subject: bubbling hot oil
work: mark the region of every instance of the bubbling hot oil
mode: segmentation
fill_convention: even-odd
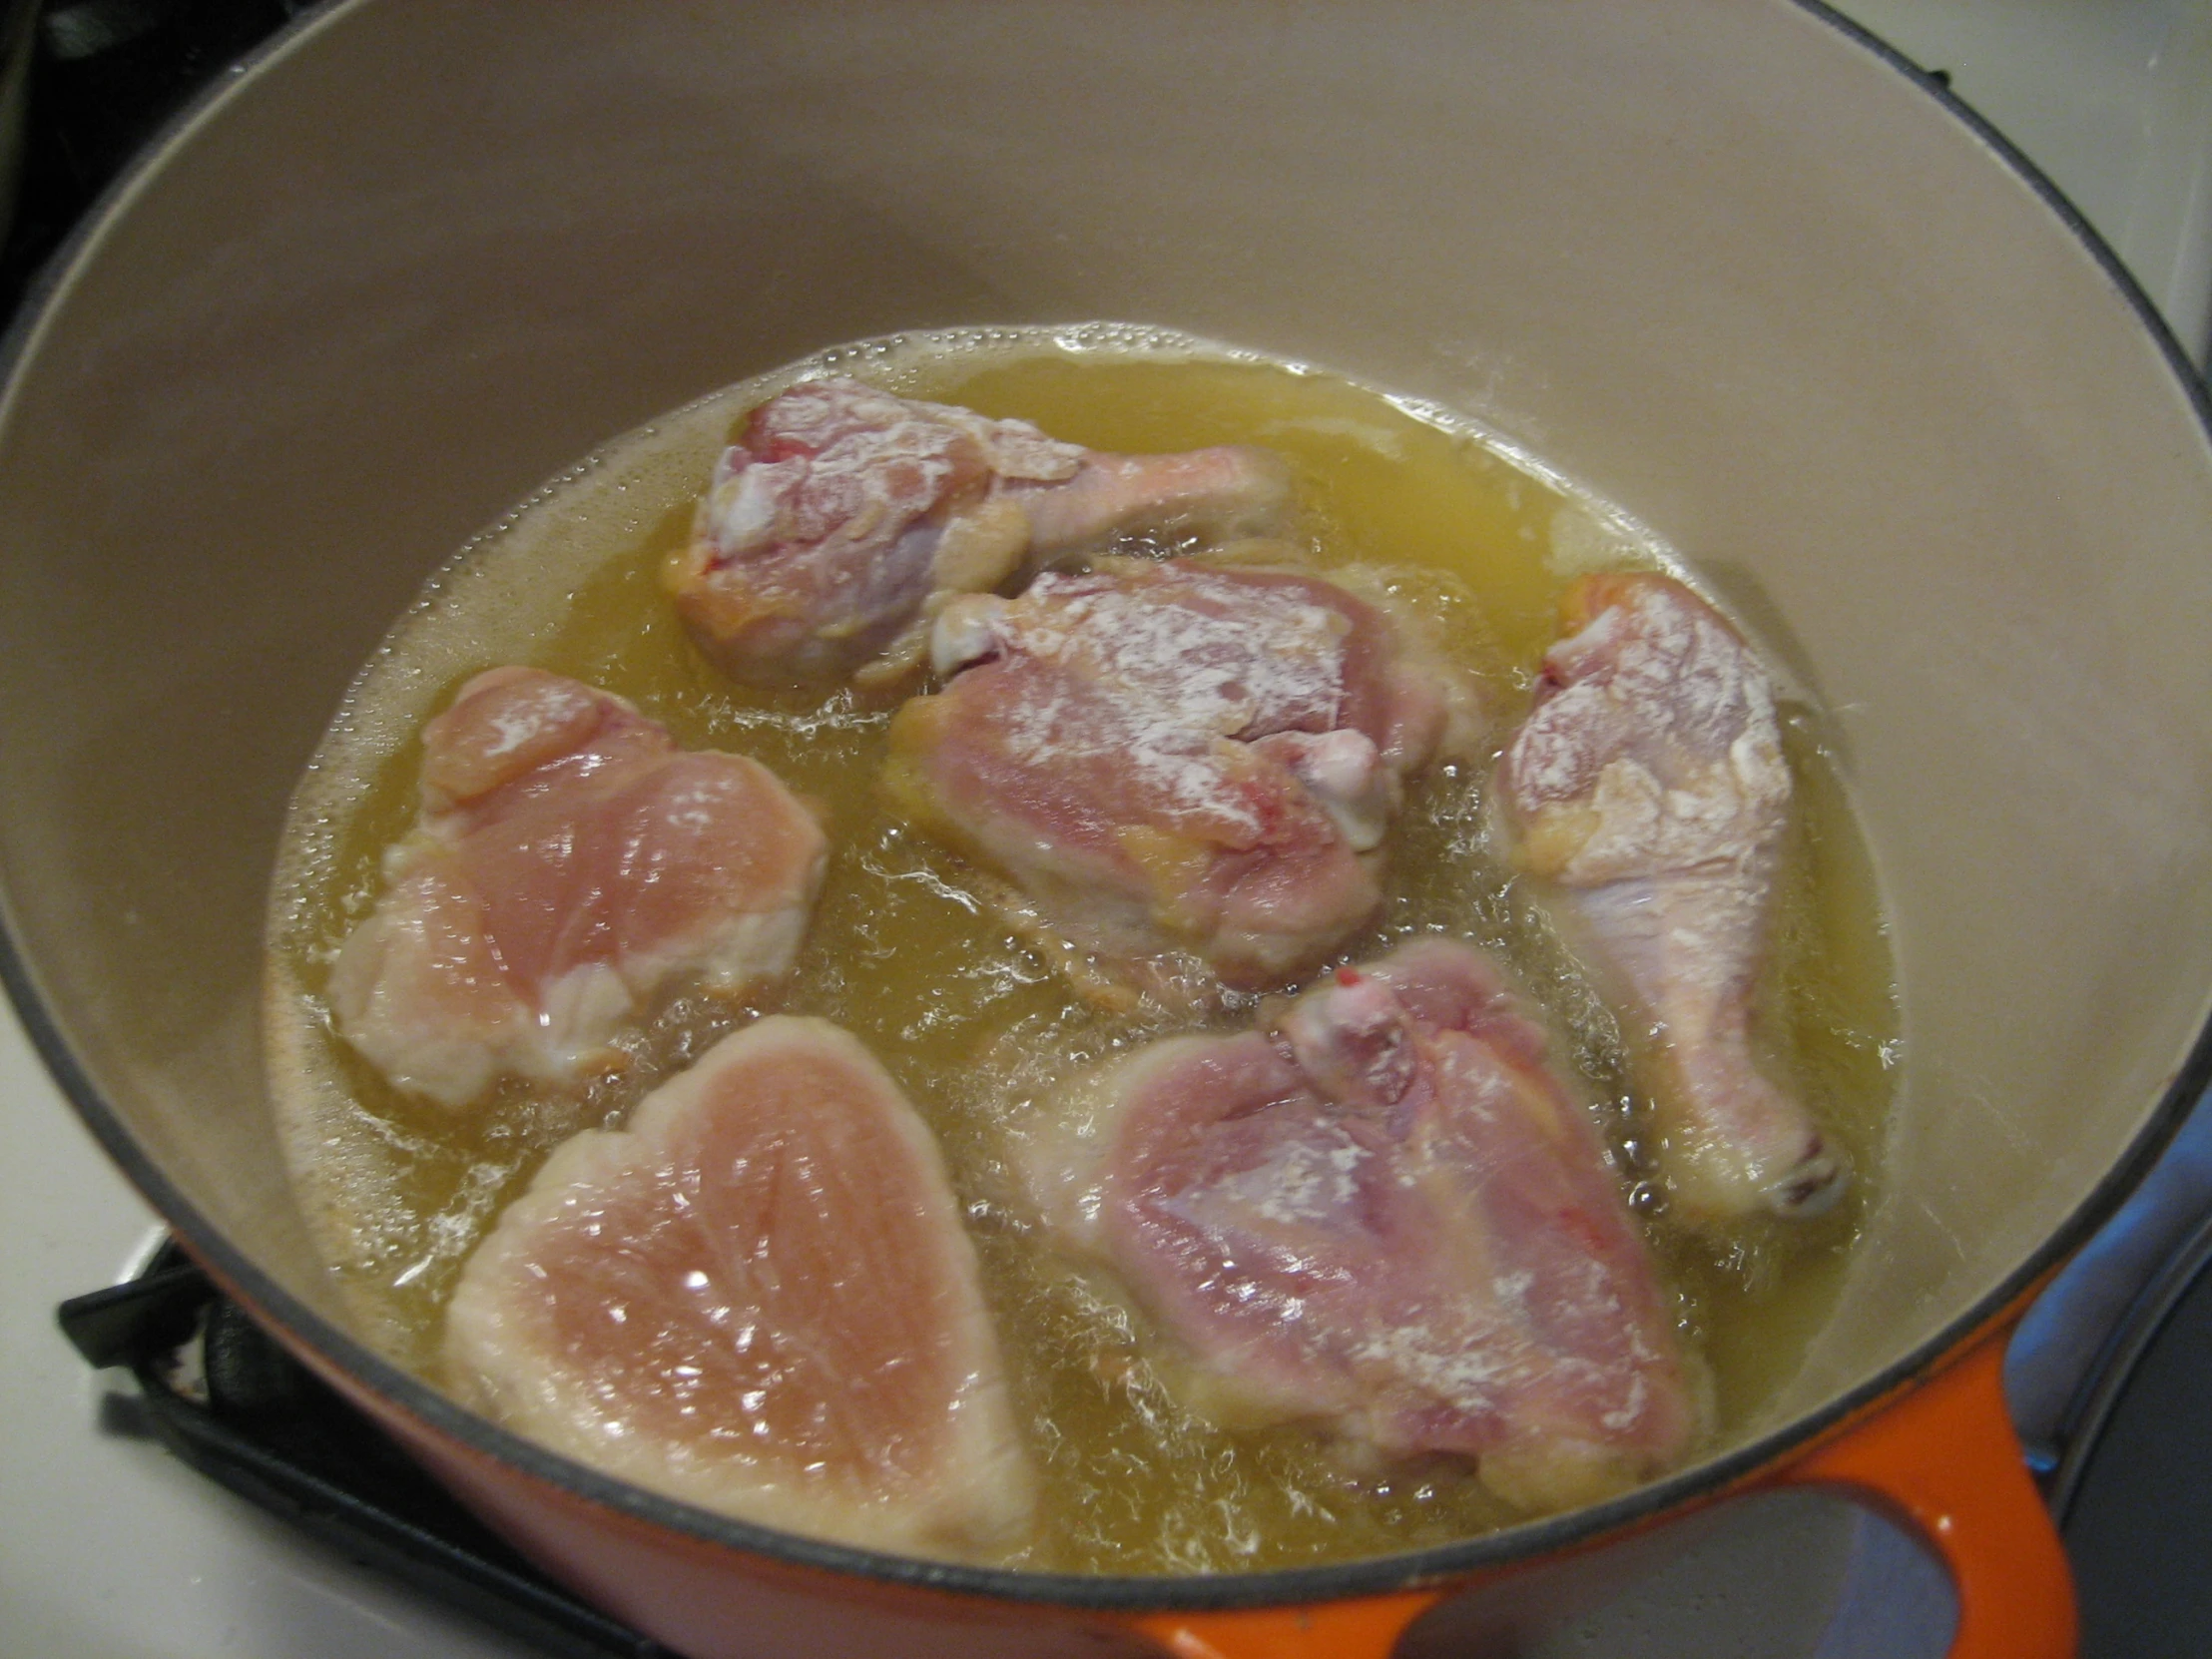
[[[295,799],[272,908],[271,1042],[289,1158],[324,1251],[371,1341],[434,1382],[443,1307],[466,1256],[555,1145],[584,1126],[618,1124],[647,1090],[766,1006],[827,1016],[857,1034],[901,1081],[939,1137],[969,1221],[1045,1492],[1036,1537],[1006,1564],[1062,1572],[1250,1571],[1415,1548],[1516,1519],[1453,1464],[1361,1472],[1304,1429],[1224,1433],[1186,1416],[1149,1369],[1133,1315],[1064,1269],[1027,1229],[1009,1172],[1029,1115],[1057,1078],[1125,1051],[1164,1029],[1083,1005],[969,893],[959,861],[889,821],[873,788],[893,702],[854,694],[767,696],[729,685],[691,649],[656,583],[660,559],[683,539],[710,463],[743,413],[799,371],[833,366],[904,392],[1032,420],[1067,441],[1130,452],[1261,442],[1292,461],[1316,561],[1386,568],[1392,592],[1491,692],[1501,745],[1551,638],[1561,589],[1577,568],[1664,563],[1661,550],[1465,430],[1342,380],[1146,331],[1099,328],[924,335],[851,347],[726,392],[630,435],[511,515],[446,566],[364,672]],[[688,746],[742,750],[825,808],[833,844],[825,891],[793,982],[756,1010],[682,999],[631,1039],[625,1071],[570,1093],[506,1085],[462,1113],[395,1092],[330,1033],[322,992],[333,950],[377,898],[382,853],[414,820],[419,727],[472,673],[506,662],[530,662],[624,695]],[[1875,1184],[1897,1015],[1887,942],[1857,829],[1811,710],[1789,710],[1785,737],[1801,787],[1773,963],[1762,991],[1766,1042],[1860,1171],[1852,1198],[1809,1226],[1754,1225],[1718,1247],[1669,1230],[1613,1023],[1483,841],[1481,765],[1446,768],[1416,788],[1400,827],[1384,913],[1345,954],[1365,958],[1415,932],[1441,929],[1499,952],[1554,1015],[1678,1298],[1685,1337],[1711,1368],[1722,1435],[1757,1419],[1826,1316]]]

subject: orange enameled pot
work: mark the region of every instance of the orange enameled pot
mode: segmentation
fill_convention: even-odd
[[[221,1279],[534,1557],[616,1613],[698,1659],[805,1652],[1381,1656],[1445,1648],[1479,1625],[1484,1598],[1542,1578],[1563,1593],[1696,1527],[1688,1511],[1757,1482],[1836,1481],[1875,1491],[1943,1550],[1962,1592],[1955,1652],[1993,1659],[2070,1650],[2062,1561],[2003,1424],[1996,1358],[2018,1300],[2109,1207],[2204,1077],[2212,965],[2212,452],[2200,388],[2133,287],[2058,200],[1937,90],[1817,7],[1788,0],[1420,0],[1384,7],[1318,0],[830,0],[808,6],[358,0],[312,16],[170,133],[78,241],[15,335],[0,429],[0,846],[8,981],[42,1050],[102,1141]],[[1895,931],[1905,1025],[1887,1184],[1837,1306],[1773,1408],[1695,1465],[1618,1500],[1451,1546],[1295,1573],[1134,1580],[1030,1576],[863,1554],[716,1518],[571,1465],[463,1412],[358,1341],[313,1253],[275,1148],[255,1029],[264,889],[285,798],[350,676],[433,563],[551,473],[656,412],[833,341],[923,326],[1107,318],[1157,322],[1318,365],[1473,415],[1681,547],[1833,718]]]

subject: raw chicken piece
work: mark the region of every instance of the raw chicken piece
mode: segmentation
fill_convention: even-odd
[[[1544,1062],[1545,1034],[1517,1006],[1488,960],[1462,944],[1427,938],[1307,992],[1273,1031],[1165,1039],[1079,1084],[1052,1109],[1023,1160],[1045,1226],[1071,1252],[1104,1265],[1174,1343],[1162,1371],[1198,1412],[1230,1425],[1307,1420],[1388,1455],[1449,1453],[1477,1460],[1480,1480],[1509,1501],[1534,1511],[1593,1501],[1660,1472],[1684,1456],[1701,1425],[1702,1397],[1674,1338],[1669,1307],[1591,1121]]]
[[[1680,1215],[1696,1224],[1725,1223],[1759,1210],[1797,1218],[1828,1210],[1848,1185],[1848,1168],[1799,1103],[1760,1069],[1750,1046],[1753,987],[1767,948],[1777,849],[1787,825],[1793,783],[1780,744],[1770,678],[1733,628],[1677,580],[1633,572],[1582,578],[1563,601],[1563,636],[1548,652],[1533,711],[1506,751],[1498,774],[1498,802],[1519,868],[1546,881],[1559,929],[1624,1012],[1639,1077],[1654,1103],[1665,1184]]]
[[[947,687],[904,706],[892,722],[886,788],[899,810],[1021,889],[1048,929],[1141,983],[1164,961],[1193,959],[1233,987],[1279,984],[1310,970],[1376,911],[1382,841],[1406,777],[1430,761],[1468,699],[1455,677],[1410,648],[1383,613],[1326,579],[1287,571],[1103,557],[1082,573],[1045,572],[1018,599],[964,596],[939,613],[931,648]]]
[[[675,1497],[767,1525],[878,1549],[972,1556],[1015,1541],[1031,1515],[1035,1480],[1014,1424],[974,1257],[932,1136],[896,1085],[858,1041],[825,1020],[772,1016],[722,1041],[690,1070],[650,1094],[622,1132],[585,1131],[559,1147],[467,1263],[447,1314],[448,1373],[494,1415],[564,1454]]]
[[[450,707],[425,725],[419,826],[385,855],[386,889],[373,913],[343,943],[327,988],[337,1030],[396,1085],[458,1107],[504,1073],[559,1084],[616,1061],[608,1040],[680,980],[735,994],[789,971],[824,873],[827,843],[818,821],[765,766],[735,754],[679,751],[664,729],[615,696],[543,670],[505,667],[471,679]]]
[[[664,578],[701,650],[735,679],[771,685],[858,678],[862,683],[892,682],[918,665],[933,608],[948,594],[988,591],[1044,558],[1126,533],[1236,537],[1275,528],[1290,508],[1289,468],[1272,451],[1230,446],[1157,456],[1112,455],[1053,440],[1025,421],[987,419],[967,409],[901,398],[846,378],[800,382],[762,405],[718,463],[689,545],[671,558]]]

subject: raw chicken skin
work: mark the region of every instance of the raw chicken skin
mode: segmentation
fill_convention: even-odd
[[[649,1095],[623,1131],[588,1130],[560,1146],[467,1263],[449,1309],[445,1350],[449,1374],[497,1418],[570,1457],[666,1494],[762,1524],[881,1550],[979,1556],[1017,1541],[1033,1512],[1035,1477],[1014,1423],[974,1258],[934,1140],[894,1082],[854,1038],[827,1021],[774,1015],[722,1041],[693,1068]]]
[[[665,730],[619,698],[550,672],[510,666],[471,679],[448,709],[424,725],[419,826],[385,856],[386,888],[373,913],[348,936],[334,962],[327,993],[337,1031],[396,1085],[456,1107],[477,1097],[503,1073],[558,1085],[618,1061],[608,1041],[679,982],[735,994],[789,971],[824,874],[827,841],[816,818],[765,766],[735,754],[679,751]]]
[[[1545,1060],[1545,1038],[1483,956],[1459,943],[1424,938],[1305,994],[1273,1030],[1165,1039],[1075,1086],[1051,1108],[1023,1158],[1030,1189],[1048,1230],[1070,1253],[1106,1268],[1172,1341],[1162,1371],[1200,1413],[1228,1424],[1309,1421],[1386,1455],[1445,1453],[1474,1459],[1483,1484],[1531,1512],[1594,1501],[1662,1471],[1684,1456],[1702,1425],[1702,1393],[1676,1343],[1670,1309],[1586,1109],[1571,1099]]]
[[[1382,845],[1406,776],[1430,762],[1466,698],[1451,674],[1411,650],[1383,613],[1323,578],[1278,570],[1106,557],[1084,572],[1045,572],[1017,599],[965,596],[939,614],[931,645],[945,689],[907,703],[892,722],[886,788],[898,811],[1018,887],[1051,932],[1143,982],[1148,963],[1195,958],[1232,987],[1279,985],[1311,969],[1377,910]]]
[[[1277,528],[1290,508],[1289,468],[1270,451],[1234,446],[1155,456],[1112,455],[1053,440],[1025,421],[988,419],[963,408],[902,398],[844,377],[801,382],[762,404],[718,463],[689,544],[670,559],[664,578],[694,639],[725,673],[748,683],[892,682],[918,667],[933,610],[950,594],[988,591],[1047,557],[1132,532],[1223,537]]]
[[[1723,1224],[1760,1210],[1798,1218],[1829,1209],[1848,1185],[1848,1167],[1796,1099],[1762,1071],[1752,1052],[1753,987],[1767,951],[1778,846],[1788,823],[1793,785],[1780,742],[1771,681],[1742,638],[1709,606],[1671,577],[1636,573],[1581,578],[1564,598],[1563,637],[1547,653],[1534,709],[1503,755],[1497,799],[1519,867],[1544,881],[1560,931],[1623,1013],[1638,1074],[1654,1105],[1664,1183],[1680,1216],[1694,1224]]]

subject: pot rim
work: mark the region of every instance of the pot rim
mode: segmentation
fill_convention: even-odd
[[[205,1265],[265,1318],[376,1395],[465,1449],[645,1523],[708,1543],[806,1568],[912,1588],[1095,1611],[1220,1610],[1354,1598],[1468,1577],[1619,1534],[1726,1491],[1939,1366],[2098,1228],[2143,1175],[2212,1080],[2212,1018],[2207,1019],[2134,1140],[2069,1216],[2000,1281],[1932,1336],[1852,1389],[1737,1448],[1606,1501],[1451,1543],[1346,1562],[1255,1572],[1161,1575],[1042,1573],[894,1555],[775,1530],[666,1497],[554,1453],[458,1405],[308,1307],[237,1250],[142,1151],[70,1049],[37,986],[0,891],[0,978],[40,1058],[102,1148]],[[96,201],[34,278],[0,342],[0,410],[12,399],[17,374],[50,312],[111,221],[189,133],[300,43],[368,0],[327,0],[267,39],[161,126]],[[2212,443],[2212,393],[2157,309],[2109,246],[2038,168],[1939,79],[1822,0],[1776,0],[1830,27],[1929,95],[2031,189],[2090,256],[2151,337]]]

